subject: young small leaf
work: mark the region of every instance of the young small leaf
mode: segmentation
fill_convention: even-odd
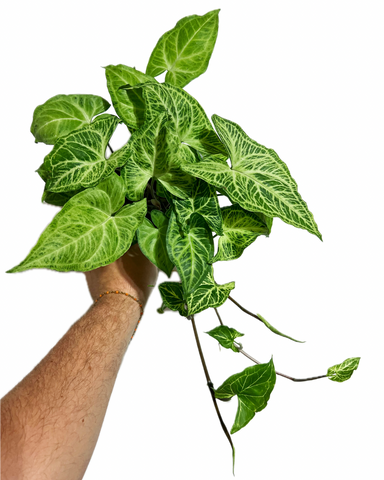
[[[259,314],[257,314],[257,315],[268,329],[272,331],[274,333],[278,335],[289,339],[295,342],[301,343],[305,343],[305,341],[300,341],[286,335],[280,332],[275,328],[265,319]]]
[[[239,350],[234,344],[234,340],[238,337],[245,335],[232,328],[228,327],[224,325],[221,325],[205,333],[216,339],[224,348],[231,349],[235,352],[239,352]]]
[[[97,187],[88,189],[71,198],[44,231],[38,241],[24,261],[7,273],[19,272],[34,268],[47,268],[59,271],[88,271],[112,263],[124,254],[130,246],[136,230],[142,221],[146,213],[146,200],[122,207],[124,203],[124,185],[122,179],[114,172],[109,178],[100,183]]]
[[[108,110],[110,104],[101,97],[94,95],[76,94],[74,95],[57,95],[51,98],[35,109],[31,126],[31,133],[34,135],[36,143],[41,142],[52,145],[60,138],[79,128],[83,127],[91,123],[93,117]]]
[[[222,227],[222,216],[215,189],[202,180],[198,180],[195,185],[190,195],[185,199],[174,198],[173,204],[178,219],[184,231],[188,231],[188,220],[193,213],[198,213],[205,219],[211,230],[222,236],[224,233]]]
[[[173,264],[169,258],[166,246],[166,237],[169,220],[163,213],[157,210],[153,210],[151,213],[152,220],[156,227],[147,219],[145,219],[138,229],[138,243],[143,254],[156,266],[170,277],[173,269]]]
[[[233,203],[237,203],[246,210],[253,212],[261,212],[270,217],[278,217],[287,223],[299,228],[305,229],[321,239],[321,235],[315,222],[312,214],[298,192],[296,183],[291,176],[287,167],[273,150],[268,149],[249,138],[239,125],[216,115],[212,117],[216,128],[230,155],[232,166],[212,161],[203,161],[195,165],[182,165],[183,170],[225,191]]]
[[[215,396],[219,399],[230,399],[236,394],[238,398],[238,408],[233,426],[232,425],[231,434],[235,433],[248,424],[250,420],[254,417],[256,412],[263,410],[266,406],[276,381],[276,375],[272,358],[269,363],[255,365],[247,368],[242,372],[233,375],[226,380],[219,388],[215,390]]]
[[[223,221],[223,235],[219,237],[218,251],[214,258],[214,262],[218,261],[238,259],[241,256],[245,248],[254,242],[259,235],[269,235],[270,229],[266,222],[264,214],[249,212],[245,210],[238,205],[233,205],[221,209]]]
[[[163,305],[170,309],[174,311],[178,311],[181,316],[187,316],[188,314],[186,307],[186,301],[184,300],[184,296],[182,284],[179,282],[164,282],[159,285],[159,290],[163,301]],[[161,311],[158,313],[163,313],[164,311],[163,307],[161,307]]]
[[[347,380],[351,377],[353,373],[358,367],[361,357],[353,357],[347,359],[342,363],[329,368],[327,372],[327,375],[330,380],[337,382],[343,382]]]
[[[188,311],[190,315],[198,313],[208,308],[216,308],[222,305],[227,299],[230,293],[235,287],[235,282],[225,283],[227,284],[219,285],[215,282],[213,275],[213,267],[210,265],[202,281],[187,297]]]
[[[171,84],[183,87],[206,71],[216,41],[218,30],[218,18],[219,10],[214,10],[202,16],[194,15],[186,17],[180,20],[173,29],[165,33],[159,40],[150,57],[146,71],[146,73],[155,77],[167,70],[165,81]]]
[[[105,155],[106,147],[120,120],[117,116],[105,114],[98,117],[89,125],[77,130],[58,140],[53,149],[44,159],[44,167],[49,175],[46,185],[47,190],[54,192],[61,192],[72,191],[84,187],[94,186],[104,178],[108,177],[115,169],[123,164],[126,160],[119,155],[118,151],[113,154],[106,160]]]
[[[157,82],[154,78],[139,71],[133,68],[121,64],[116,66],[110,65],[105,68],[107,81],[107,85],[112,101],[114,107],[118,115],[128,127],[130,131],[134,131],[141,127],[144,123],[145,113],[145,103],[140,89],[135,89],[124,91],[119,88],[127,84],[134,85],[149,82]]]
[[[213,243],[211,231],[205,221],[200,215],[195,213],[191,215],[189,232],[181,237],[180,228],[175,214],[172,210],[167,233],[167,249],[169,257],[176,267],[182,281],[183,288],[186,295],[189,295],[194,289],[198,287],[206,275],[213,257]]]

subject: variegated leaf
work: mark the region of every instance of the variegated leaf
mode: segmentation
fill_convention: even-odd
[[[212,260],[213,254],[213,242],[211,232],[206,222],[200,215],[195,213],[190,216],[190,224],[188,233],[183,234],[175,214],[172,210],[167,233],[167,249],[169,257],[176,267],[182,281],[183,288],[186,295],[188,295],[197,288],[205,277],[210,266],[209,264]]]
[[[154,78],[139,71],[133,68],[120,64],[115,66],[111,65],[105,67],[107,82],[107,86],[116,112],[123,121],[128,127],[132,131],[136,130],[144,124],[145,112],[145,104],[140,89],[135,89],[123,91],[119,88],[127,84],[134,85],[149,82],[157,82]]]
[[[227,159],[228,155],[225,148],[220,141],[203,109],[195,99],[181,88],[169,84],[149,83],[139,84],[141,85],[121,87],[125,90],[140,88],[146,104],[146,121],[150,122],[157,116],[165,111],[171,118],[175,127],[179,141],[187,144],[199,151],[208,155],[216,155],[222,159]]]
[[[170,309],[174,311],[178,311],[181,316],[187,316],[188,314],[186,307],[186,301],[184,300],[184,296],[182,284],[179,282],[164,282],[159,285],[159,290],[163,301],[163,305]],[[158,313],[163,313],[164,311],[162,308],[157,311],[162,310]]]
[[[298,192],[296,183],[291,176],[285,163],[281,161],[274,151],[263,146],[248,137],[242,129],[235,123],[214,115],[213,120],[216,128],[230,155],[232,167],[212,161],[203,161],[196,165],[182,165],[185,171],[223,190],[233,203],[237,203],[245,209],[254,212],[261,212],[270,217],[278,217],[287,223],[299,228],[305,229],[321,239],[321,235],[315,222],[312,214]]]
[[[222,305],[227,299],[230,293],[235,287],[235,282],[227,283],[223,285],[218,285],[215,281],[213,275],[213,269],[210,265],[202,281],[187,297],[188,313],[189,315],[196,314],[208,308],[216,308]]]
[[[173,198],[173,205],[179,221],[184,231],[188,231],[188,220],[193,213],[198,213],[205,219],[211,230],[223,236],[222,217],[221,212],[217,197],[215,188],[209,185],[205,182],[198,179],[190,195],[185,199]]]
[[[221,209],[223,221],[223,234],[219,237],[218,251],[214,258],[214,262],[219,261],[236,259],[240,257],[246,247],[255,241],[258,236],[263,235],[269,235],[270,230],[266,223],[265,215],[260,213],[254,213],[245,210],[238,205],[232,205]]]
[[[236,330],[227,326],[223,325],[219,325],[219,326],[205,333],[206,333],[219,342],[219,344],[225,348],[231,349],[238,354],[239,350],[234,344],[235,339],[244,335]]]
[[[177,154],[183,147],[178,140],[168,122],[165,112],[155,117],[151,122],[147,122],[133,134],[128,144],[120,149],[125,160],[124,166],[121,170],[121,175],[125,182],[126,188],[126,196],[130,199],[136,201],[143,198],[145,189],[149,179],[153,178],[158,180],[169,191],[176,196],[187,197],[190,193],[195,180],[180,168],[180,161]]]
[[[31,126],[31,133],[34,135],[36,143],[41,142],[52,145],[60,138],[79,128],[83,127],[91,123],[93,117],[108,110],[110,104],[101,97],[95,95],[79,94],[71,95],[57,95],[51,98],[35,109]]]
[[[233,375],[226,380],[219,388],[215,390],[215,395],[217,399],[229,400],[236,394],[238,398],[238,407],[234,423],[231,430],[231,434],[235,433],[248,424],[250,420],[254,417],[256,412],[263,410],[266,406],[276,381],[276,375],[272,358],[269,363],[255,365],[247,368],[242,372]]]
[[[151,213],[151,218],[154,225],[147,219],[145,219],[138,229],[138,243],[143,254],[156,266],[170,277],[173,269],[173,264],[169,258],[166,246],[166,237],[169,220],[163,213],[157,210],[153,210]]]
[[[102,182],[96,187],[88,189],[71,198],[44,231],[38,241],[24,261],[9,271],[9,273],[20,272],[34,268],[47,268],[59,271],[88,271],[112,263],[124,254],[130,246],[135,232],[143,220],[147,209],[146,200],[130,205],[123,206],[124,202],[124,183],[118,175],[113,173],[110,177]]]
[[[327,375],[330,380],[341,383],[349,379],[352,375],[354,371],[359,367],[360,357],[353,357],[347,359],[342,363],[329,368],[327,372]]]
[[[165,82],[182,87],[206,71],[216,41],[218,30],[218,18],[219,10],[214,10],[202,16],[194,15],[189,16],[180,20],[173,29],[165,33],[159,40],[150,57],[146,71],[146,73],[155,77],[167,71]]]
[[[44,159],[44,167],[49,177],[46,184],[47,191],[56,192],[64,192],[94,186],[103,179],[107,177],[118,167],[124,164],[126,159],[121,156],[118,150],[106,160],[105,153],[109,140],[120,121],[118,117],[104,114],[96,118],[90,125],[77,130],[58,140],[53,149]]]

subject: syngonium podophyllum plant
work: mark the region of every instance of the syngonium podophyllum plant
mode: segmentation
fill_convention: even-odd
[[[214,263],[236,259],[261,235],[269,236],[274,216],[321,239],[317,225],[286,165],[276,153],[253,140],[233,121],[214,115],[211,123],[198,101],[182,88],[206,71],[217,38],[219,9],[202,16],[192,15],[182,19],[160,38],[151,55],[145,73],[124,65],[110,65],[105,68],[108,89],[117,115],[104,113],[111,105],[98,95],[57,95],[35,109],[31,129],[36,141],[54,146],[37,171],[45,183],[42,202],[62,207],[26,258],[9,272],[19,272],[34,268],[47,268],[59,271],[88,271],[115,262],[136,241],[148,259],[168,276],[176,269],[182,281],[167,281],[159,285],[163,303],[158,312],[170,309],[191,320],[208,384],[221,424],[234,452],[232,440],[220,415],[216,400],[228,401],[235,395],[238,399],[238,409],[230,434],[240,431],[259,411],[265,408],[275,384],[276,374],[298,382],[325,377],[337,382],[347,381],[358,366],[359,358],[351,358],[328,369],[327,375],[305,379],[296,379],[275,371],[273,360],[262,364],[246,353],[238,340],[243,334],[223,324],[217,310],[228,298],[246,313],[256,318],[274,333],[296,341],[274,328],[260,315],[252,314],[230,297],[236,283],[217,284],[214,275]],[[197,334],[194,316],[209,308],[216,309],[219,325],[207,333],[224,347],[247,356],[253,365],[231,376],[216,390],[209,376]],[[131,135],[128,142],[117,151],[112,151],[109,141],[119,123],[127,125]],[[231,205],[220,208],[219,195],[229,198]],[[165,72],[165,83],[159,83],[155,78]],[[212,239],[219,236],[216,252]]]

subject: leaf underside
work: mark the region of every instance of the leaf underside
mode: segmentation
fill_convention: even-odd
[[[219,342],[219,344],[225,348],[231,349],[238,354],[239,350],[234,344],[235,339],[244,335],[236,330],[225,325],[221,325],[205,333],[206,333]]]

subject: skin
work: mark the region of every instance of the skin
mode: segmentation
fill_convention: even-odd
[[[68,331],[33,370],[1,400],[1,480],[78,480],[83,478],[97,442],[117,374],[141,313],[139,304],[132,299],[120,294],[105,295],[92,305],[82,318],[72,325]],[[152,290],[148,285],[156,283],[158,272],[156,267],[143,256],[138,245],[134,245],[127,253],[113,264],[85,273],[89,289],[94,301],[104,291],[117,290],[127,292],[140,300],[145,305]]]

